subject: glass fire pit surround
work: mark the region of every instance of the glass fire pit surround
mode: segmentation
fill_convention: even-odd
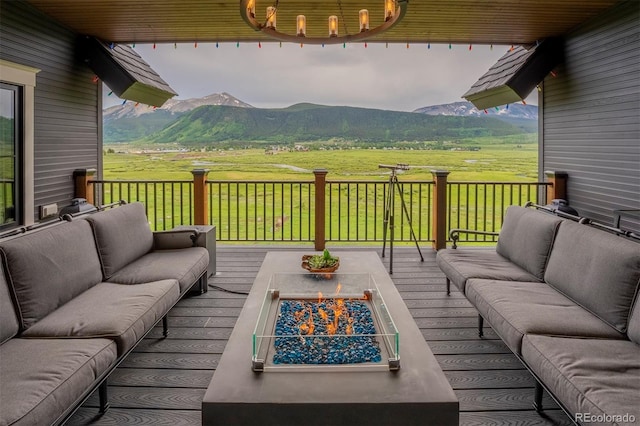
[[[364,371],[379,370],[384,371],[400,369],[399,344],[399,334],[391,316],[372,276],[368,273],[350,274],[337,273],[319,274],[276,273],[271,276],[262,304],[252,337],[252,369],[257,372],[282,371]]]

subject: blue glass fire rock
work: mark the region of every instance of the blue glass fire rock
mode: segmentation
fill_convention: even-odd
[[[340,307],[335,300],[329,299],[318,302],[287,300],[281,302],[279,315],[276,322],[275,335],[280,337],[275,338],[275,352],[273,360],[274,364],[346,364],[372,362],[381,362],[381,352],[377,339],[373,336],[376,332],[371,312],[363,301],[345,299]],[[313,330],[309,330],[311,321]],[[339,315],[336,321],[336,311]]]

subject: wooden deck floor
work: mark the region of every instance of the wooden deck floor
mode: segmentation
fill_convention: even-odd
[[[454,290],[450,296],[445,295],[444,276],[435,263],[435,253],[429,248],[422,250],[426,260],[421,263],[415,247],[395,247],[392,278],[460,401],[460,425],[539,425],[572,424],[568,417],[545,395],[545,404],[547,417],[541,417],[532,408],[534,379],[490,329],[485,329],[485,338],[477,337],[477,313],[461,294]],[[206,294],[184,299],[172,310],[169,317],[170,335],[165,339],[161,339],[161,328],[155,329],[109,378],[109,394],[111,407],[103,417],[97,417],[97,395],[92,396],[69,421],[69,425],[108,424],[201,425],[201,401],[247,296],[211,289]],[[234,291],[248,292],[267,251],[293,249],[280,247],[219,246],[217,252],[217,275],[209,279],[209,284]],[[356,248],[336,248],[332,251],[337,253],[341,250],[373,250],[380,253],[380,247]],[[388,257],[382,260],[388,266]]]

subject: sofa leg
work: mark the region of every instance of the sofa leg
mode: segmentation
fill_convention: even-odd
[[[446,278],[446,295],[449,296],[450,294],[450,279],[448,278]]]
[[[107,384],[107,380],[105,380],[100,384],[99,389],[99,412],[100,414],[104,414],[106,412],[110,405],[108,399]]]
[[[162,320],[163,324],[163,337],[167,337],[169,333],[168,328],[168,315],[165,315]]]
[[[208,275],[207,277],[208,272],[204,272],[206,273],[201,277],[200,286],[201,295],[208,292]]]
[[[478,317],[478,335],[479,337],[483,337],[484,336],[483,331],[484,318],[479,314]]]
[[[535,389],[534,400],[533,405],[536,412],[540,413],[543,409],[542,405],[543,389],[541,383],[537,380],[536,379],[535,385]]]

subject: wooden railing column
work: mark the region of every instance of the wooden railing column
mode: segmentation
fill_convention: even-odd
[[[315,236],[314,243],[316,251],[320,251],[325,249],[325,200],[326,178],[328,171],[325,169],[317,169],[313,171],[315,178]]]
[[[194,225],[208,225],[208,213],[209,209],[208,202],[208,192],[207,177],[210,170],[204,169],[192,169],[194,188]]]
[[[561,199],[568,200],[567,187],[568,173],[563,171],[545,171],[547,181],[551,183],[551,186],[547,188],[547,192],[546,203],[549,204],[551,203],[553,199]]]
[[[74,170],[73,174],[74,182],[74,198],[82,198],[86,199],[87,203],[95,205],[94,185],[90,183],[96,173],[96,169],[90,168],[86,169],[78,169]]]
[[[433,231],[434,235],[433,248],[436,250],[446,248],[447,234],[447,177],[450,171],[436,170],[431,171],[434,179],[433,206]]]

